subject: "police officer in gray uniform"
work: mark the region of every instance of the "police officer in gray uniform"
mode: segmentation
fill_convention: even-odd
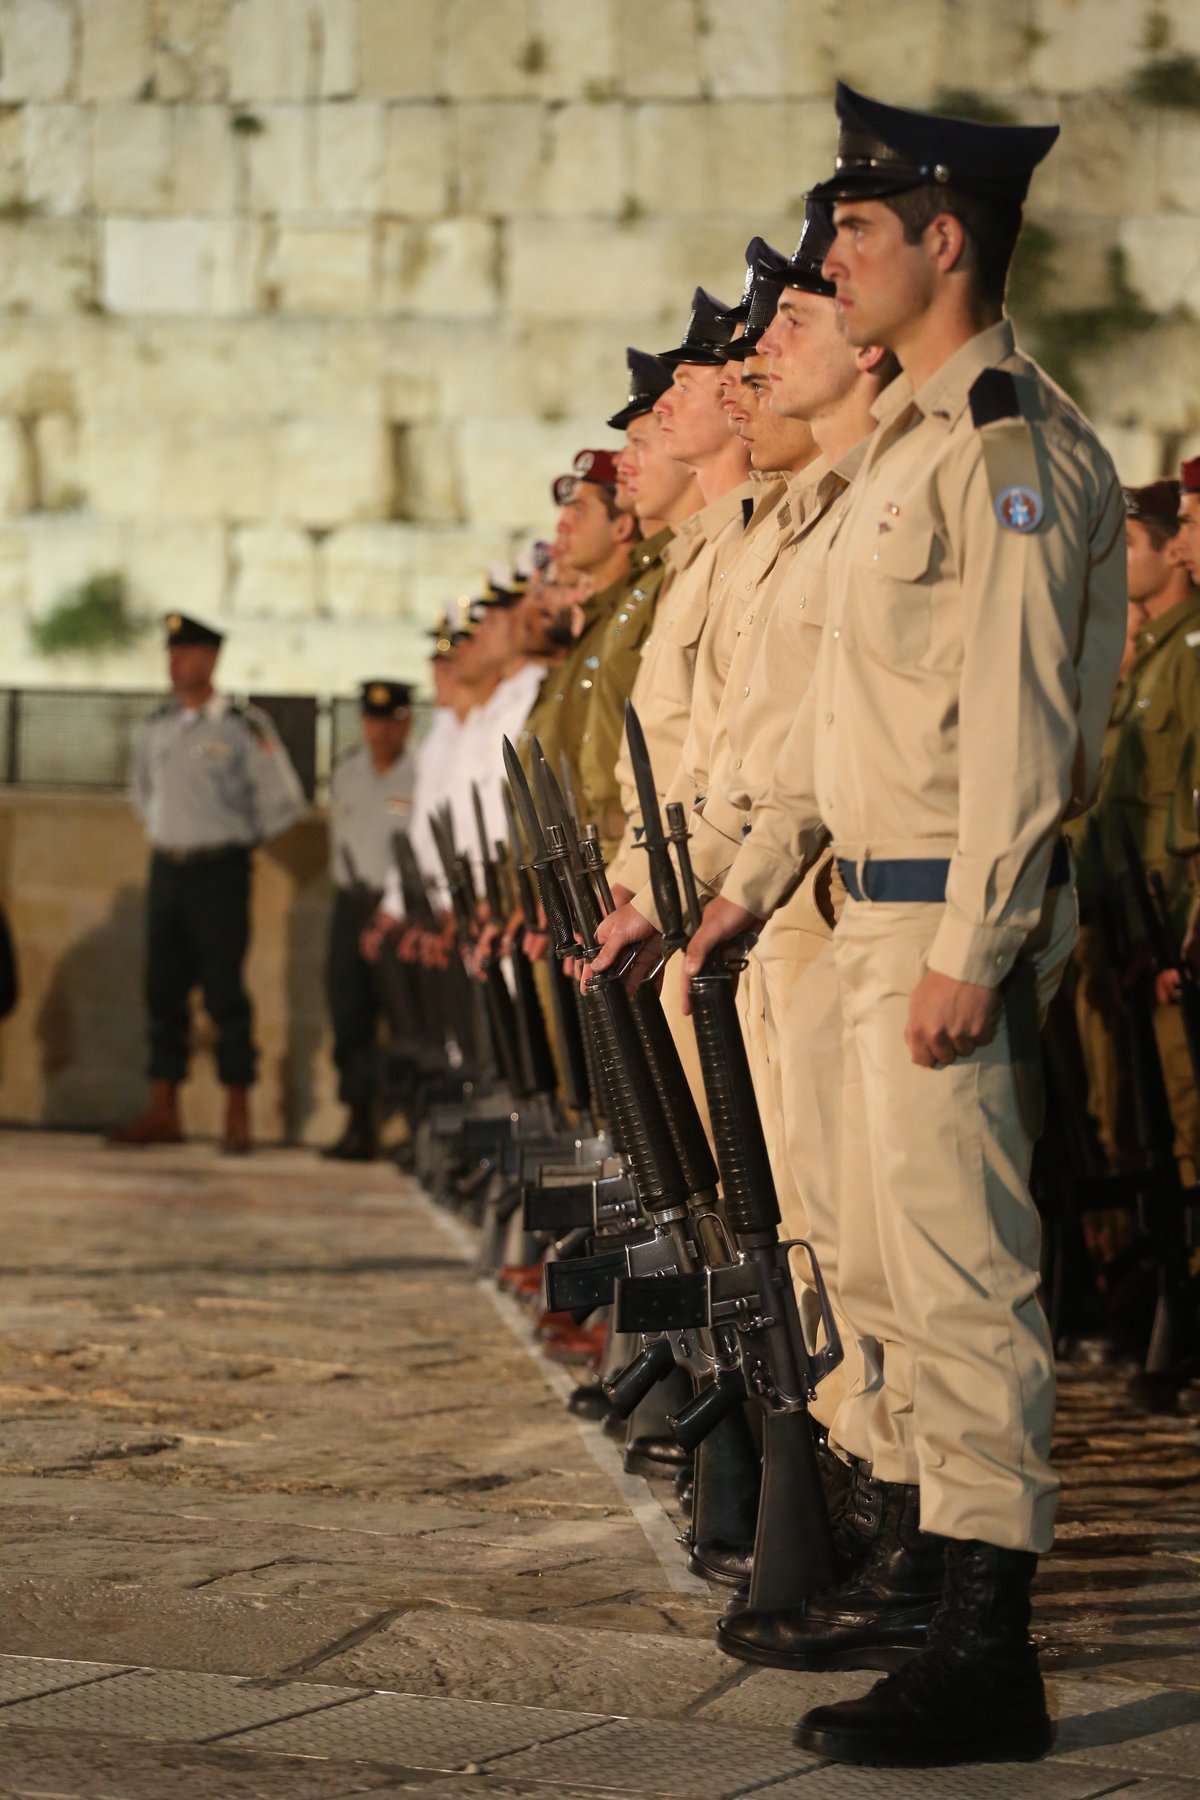
[[[304,811],[305,799],[299,779],[267,714],[214,692],[213,677],[223,635],[196,620],[174,612],[164,619],[172,698],[149,717],[135,752],[132,797],[151,844],[147,908],[146,1004],[149,1017],[150,1103],[137,1118],[107,1134],[110,1142],[127,1145],[182,1141],[177,1089],[185,1077],[189,1052],[189,994],[198,984],[217,1031],[217,1072],[228,1093],[222,1149],[239,1154],[251,1148],[248,1094],[256,1073],[251,1004],[241,978],[248,941],[251,849],[285,831]]]
[[[411,809],[414,763],[406,748],[411,722],[411,689],[402,682],[378,679],[363,683],[360,704],[362,743],[339,758],[332,775],[329,819],[332,878],[335,890],[327,968],[327,993],[334,1030],[334,1056],[339,1076],[339,1098],[349,1110],[344,1132],[323,1154],[342,1160],[372,1160],[377,1150],[376,1102],[379,1084],[378,1030],[381,1013],[388,1009],[381,987],[391,965],[368,964],[359,947],[360,934],[379,904],[393,857],[392,833],[406,826]]]

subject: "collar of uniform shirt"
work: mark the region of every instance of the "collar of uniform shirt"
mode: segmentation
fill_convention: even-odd
[[[1200,614],[1200,594],[1193,592],[1167,612],[1148,620],[1135,635],[1135,642],[1140,653],[1143,649],[1157,649],[1181,628],[1195,621]]]
[[[957,422],[968,403],[970,390],[976,379],[985,369],[998,366],[1016,352],[1012,322],[1006,317],[966,341],[917,391],[904,373],[881,392],[872,408],[873,415],[884,425],[895,419],[906,405],[913,404],[928,418],[935,418],[949,429]]]
[[[177,700],[174,704],[182,722],[188,725],[194,724],[202,718],[210,720],[218,720],[223,716],[229,705],[229,698],[225,695],[214,692],[201,708],[184,707]]]
[[[650,537],[640,541],[630,549],[630,565],[633,572],[649,567],[665,550],[676,533],[670,525],[663,527]]]

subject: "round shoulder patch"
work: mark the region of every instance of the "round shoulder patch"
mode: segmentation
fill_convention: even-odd
[[[1021,533],[1033,532],[1042,520],[1044,513],[1043,501],[1039,493],[1031,488],[1019,485],[1005,487],[995,498],[994,511],[999,524],[1005,529]]]

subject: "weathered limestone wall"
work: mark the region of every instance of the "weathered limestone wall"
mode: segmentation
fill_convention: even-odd
[[[834,73],[913,104],[966,92],[1020,118],[1061,118],[1064,140],[1034,186],[1033,213],[1046,229],[1042,307],[1095,309],[1111,300],[1110,251],[1121,248],[1132,292],[1164,322],[1108,337],[1088,391],[1131,479],[1157,474],[1200,430],[1200,110],[1132,98],[1130,82],[1152,62],[1200,56],[1200,6],[1172,0],[760,0],[749,10],[725,0],[0,0],[0,679],[140,684],[158,678],[157,648],[50,665],[30,654],[27,625],[88,574],[120,569],[145,611],[176,605],[230,623],[227,675],[233,685],[336,689],[385,661],[402,675],[420,664],[419,626],[518,536],[548,522],[547,480],[622,396],[624,345],[671,339],[695,281],[735,292],[744,242],[756,228],[784,245],[794,238],[804,188],[830,163]]]
[[[8,790],[0,807],[0,895],[17,945],[22,989],[18,1007],[0,1027],[0,1122],[89,1128],[134,1114],[144,1101],[143,918],[146,851],[141,827],[124,799],[97,794],[26,794]],[[328,1137],[339,1115],[325,1019],[322,971],[330,898],[324,823],[312,816],[256,856],[247,982],[255,1007],[260,1066],[254,1106],[256,1128],[265,1139],[315,1142]],[[185,1124],[195,1135],[220,1135],[223,1098],[213,1067],[211,1026],[197,1006],[193,1070],[184,1097]]]

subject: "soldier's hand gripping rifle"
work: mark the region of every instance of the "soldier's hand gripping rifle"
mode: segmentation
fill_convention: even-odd
[[[1147,870],[1128,820],[1123,814],[1118,814],[1118,830],[1136,907],[1141,920],[1155,975],[1172,972],[1179,978],[1178,999],[1193,1078],[1200,1085],[1200,987],[1190,963],[1183,956],[1162,874],[1158,869]]]
[[[1156,1001],[1152,972],[1134,967],[1133,978],[1125,983],[1122,995],[1122,1015],[1132,1082],[1137,1131],[1147,1166],[1137,1182],[1139,1222],[1149,1242],[1156,1269],[1157,1300],[1143,1374],[1178,1384],[1197,1348],[1197,1313],[1190,1277],[1184,1190],[1175,1151],[1175,1132],[1154,1023]],[[1118,984],[1131,964],[1131,946],[1121,897],[1111,878],[1104,880],[1104,848],[1094,813],[1087,822],[1088,851],[1098,873],[1094,898],[1100,934],[1108,962]]]
[[[460,944],[465,951],[473,946],[478,935],[479,923],[474,884],[468,859],[456,850],[449,815],[439,819],[435,814],[430,821],[434,837],[446,874]],[[516,1043],[516,1028],[513,1001],[498,963],[493,963],[485,973],[484,994],[493,1052],[499,1073],[514,1094],[520,1091],[520,1074]]]
[[[765,1407],[763,1481],[754,1554],[750,1606],[757,1610],[794,1606],[834,1580],[834,1550],[808,1412],[818,1382],[842,1360],[842,1345],[816,1257],[807,1242],[779,1240],[780,1211],[735,1001],[735,965],[718,949],[691,982],[692,1012],[723,1190],[723,1211],[737,1249],[730,1261],[673,1283],[677,1318],[729,1329],[740,1352],[738,1374],[721,1377],[674,1421],[685,1443],[738,1398],[756,1397]],[[667,843],[674,845],[686,911],[686,936],[699,928],[701,911],[690,859],[684,810],[677,802],[668,806],[669,838],[664,834],[652,769],[637,714],[630,704],[626,709],[627,738],[637,784],[656,900],[669,945],[679,934],[679,901]],[[821,1313],[824,1345],[812,1352],[804,1339],[789,1263],[789,1252],[798,1246],[807,1252]],[[633,1329],[651,1296],[645,1284],[620,1282],[617,1289],[617,1327]]]

